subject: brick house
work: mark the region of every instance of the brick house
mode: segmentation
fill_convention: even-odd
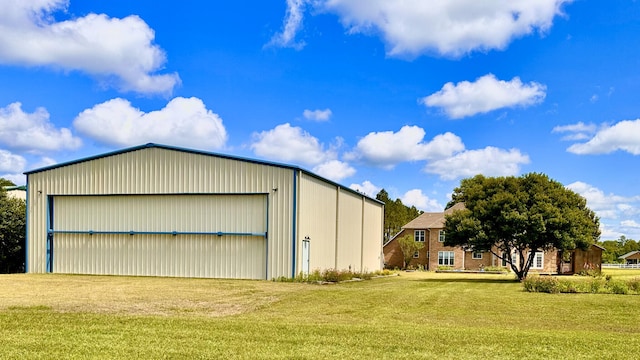
[[[416,241],[424,243],[424,247],[419,251],[415,253],[408,266],[428,270],[437,270],[439,266],[460,270],[478,271],[489,266],[496,267],[507,267],[507,263],[490,252],[476,252],[465,250],[460,247],[452,247],[444,246],[444,241],[446,234],[444,230],[445,216],[457,210],[465,209],[463,203],[458,203],[443,212],[425,212],[402,227],[401,231],[383,245],[384,260],[386,268],[403,268],[403,254],[396,240],[409,234]],[[600,270],[603,247],[594,244],[587,252],[579,249],[568,251],[564,256],[560,251],[554,250],[537,253],[530,272],[571,274],[587,269]]]

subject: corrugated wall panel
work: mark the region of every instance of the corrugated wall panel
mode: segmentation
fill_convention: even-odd
[[[264,239],[260,237],[236,236],[221,236],[183,235],[174,237],[170,235],[124,235],[102,234],[91,235],[81,234],[57,234],[54,244],[54,273],[62,273],[162,276],[265,279],[265,256]]]
[[[363,228],[363,259],[362,263],[363,271],[372,271],[381,270],[383,261],[382,256],[383,226],[383,213],[384,209],[381,204],[368,200],[364,200],[364,210],[365,224]]]
[[[337,243],[336,268],[341,270],[350,268],[355,271],[361,270],[363,213],[362,208],[362,197],[351,193],[340,188],[338,200],[338,239]]]
[[[299,235],[297,241],[298,247],[300,252],[301,240],[308,236],[310,239],[310,270],[334,268],[336,265],[336,228],[337,206],[337,187],[306,174],[302,174],[300,184]],[[298,269],[302,268],[301,260],[302,256],[298,255]]]
[[[46,239],[47,195],[107,195],[130,194],[180,194],[189,193],[206,194],[239,193],[268,193],[269,212],[268,271],[267,277],[290,276],[292,259],[293,179],[294,170],[281,167],[255,163],[239,160],[154,147],[150,147],[91,160],[28,175],[29,221],[28,229],[29,239],[27,262],[29,272],[46,272]]]
[[[266,233],[267,200],[265,194],[233,195],[123,195],[101,196],[54,196],[54,220],[53,229],[60,231],[105,231],[206,232]]]

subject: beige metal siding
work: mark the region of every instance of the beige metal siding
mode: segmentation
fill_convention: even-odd
[[[98,231],[203,232],[266,233],[267,196],[262,194],[248,195],[202,195],[129,195],[107,196],[57,196],[53,197],[54,207],[54,220],[53,229],[60,231]]]
[[[154,147],[150,147],[60,167],[28,175],[28,235],[29,239],[27,259],[28,272],[46,272],[46,257],[47,195],[127,195],[150,194],[184,194],[188,193],[203,194],[268,194],[268,255],[267,260],[268,278],[291,275],[294,195],[293,190],[294,170],[286,168],[239,160]]]
[[[220,233],[266,234],[266,195],[128,195],[124,196],[57,196],[53,198],[54,238],[53,273],[68,273],[130,275],[146,275],[265,279],[266,245],[264,236],[183,234],[178,233]],[[113,232],[177,232],[176,236],[165,234],[77,234],[78,231]]]
[[[302,174],[300,184],[300,195],[298,248],[300,249],[302,239],[306,237],[310,238],[310,270],[312,271],[317,269],[321,270],[335,267],[336,239],[337,195],[337,187],[307,174]],[[301,267],[302,255],[298,254],[298,271]]]
[[[363,203],[364,211],[363,242],[363,258],[362,263],[363,271],[373,271],[381,269],[383,263],[382,252],[384,207],[380,204],[367,199]]]
[[[361,271],[362,243],[362,226],[363,222],[362,201],[362,197],[351,193],[344,189],[340,189],[338,195],[338,234],[336,260],[336,269],[350,269],[357,271]]]
[[[265,279],[265,239],[260,237],[236,236],[172,235],[132,235],[96,234],[92,235],[78,234],[55,234],[54,239],[53,273],[60,273],[161,276],[232,278],[255,279]]]

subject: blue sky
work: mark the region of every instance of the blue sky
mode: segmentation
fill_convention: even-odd
[[[483,2],[472,0],[300,0],[159,2],[155,1],[4,0],[0,18],[0,175],[22,185],[26,170],[151,142],[294,164],[373,196],[383,187],[391,196],[425,211],[441,211],[460,179],[480,173],[490,176],[543,172],[584,196],[601,219],[603,239],[640,238],[640,4],[630,0],[606,2],[579,0],[522,0]]]

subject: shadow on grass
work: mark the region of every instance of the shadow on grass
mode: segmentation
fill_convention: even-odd
[[[476,278],[478,279],[468,278],[463,278],[455,279],[457,278],[435,279],[415,279],[411,281],[431,283],[478,283],[495,284],[518,283],[519,281],[515,278],[498,279]]]

